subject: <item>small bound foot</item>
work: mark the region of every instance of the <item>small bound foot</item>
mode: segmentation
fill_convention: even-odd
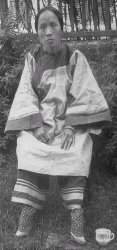
[[[84,223],[83,222],[84,218],[83,220],[83,212],[82,208],[77,208],[79,209],[75,209],[71,211],[71,237],[72,241],[74,241],[80,244],[86,244],[86,241],[84,237],[83,226]]]
[[[30,234],[32,227],[32,222],[34,214],[36,210],[35,208],[28,206],[25,205],[22,210],[19,221],[19,226],[17,231],[15,235],[18,238],[22,237],[20,238],[26,237]]]
[[[22,232],[18,230],[15,235],[17,238],[21,238],[29,236],[28,235],[28,233],[26,232]]]
[[[86,244],[86,240],[85,240],[84,236],[80,237],[76,236],[71,232],[71,239],[79,244],[83,244],[81,245]]]

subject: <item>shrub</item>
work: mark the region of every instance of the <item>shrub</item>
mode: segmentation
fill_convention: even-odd
[[[20,52],[19,55],[17,53],[17,58],[14,48],[14,41],[15,41],[13,37],[3,37],[1,41],[0,58],[0,108],[0,153],[1,151],[0,158],[0,167],[4,162],[5,164],[5,158],[4,153],[9,151],[12,147],[13,146],[15,141],[15,137],[12,135],[4,134],[4,131],[7,118],[12,101],[17,88],[21,73],[22,69],[22,63],[20,59]]]

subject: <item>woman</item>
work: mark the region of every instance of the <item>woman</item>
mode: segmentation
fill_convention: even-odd
[[[61,38],[63,27],[63,21],[60,12],[52,7],[48,7],[41,9],[35,20],[35,27],[40,40],[40,45],[32,51],[26,55],[25,64],[20,83],[13,102],[10,112],[6,127],[6,131],[19,131],[17,141],[18,173],[17,181],[13,191],[12,202],[23,203],[22,211],[19,222],[19,226],[16,235],[18,237],[26,236],[29,232],[31,228],[31,222],[36,209],[42,210],[49,185],[49,175],[57,176],[60,193],[63,200],[63,204],[66,208],[71,210],[71,236],[78,243],[82,244],[86,243],[83,232],[83,212],[82,207],[84,191],[86,180],[89,174],[90,165],[92,154],[92,141],[89,133],[99,134],[102,127],[107,125],[110,121],[110,115],[107,104],[101,91],[98,86],[85,57],[79,50],[73,52],[68,45],[61,44]]]

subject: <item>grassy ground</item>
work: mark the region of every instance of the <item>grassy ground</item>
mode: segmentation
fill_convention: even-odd
[[[89,181],[90,185],[86,191],[85,196],[84,204],[85,226],[85,234],[87,241],[87,245],[84,247],[73,245],[69,242],[68,235],[69,235],[70,219],[69,213],[66,209],[61,206],[61,202],[57,188],[56,178],[51,178],[50,187],[45,206],[43,212],[36,214],[34,219],[33,232],[32,236],[26,239],[19,241],[15,239],[14,235],[17,229],[18,221],[19,216],[21,211],[21,206],[10,202],[13,188],[15,183],[17,170],[16,169],[16,159],[15,155],[7,155],[7,164],[3,166],[0,170],[0,214],[1,212],[0,219],[1,220],[0,227],[0,250],[10,250],[14,249],[18,250],[23,249],[21,250],[61,249],[85,249],[89,250],[102,249],[108,249],[117,250],[117,240],[116,242],[117,234],[117,177],[115,173],[111,168],[107,168],[103,163],[102,165],[102,160],[94,158],[92,162],[90,178]],[[105,248],[100,248],[95,241],[95,229],[100,227],[105,227],[111,229],[115,234],[115,240],[111,243]]]

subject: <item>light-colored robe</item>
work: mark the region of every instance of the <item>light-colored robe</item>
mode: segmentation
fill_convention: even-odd
[[[93,75],[85,56],[78,50],[73,51],[67,46],[63,46],[62,50],[56,56],[46,54],[40,46],[34,53],[28,53],[25,60],[25,65],[17,91],[13,102],[11,108],[6,126],[6,131],[19,131],[17,141],[17,146],[18,168],[37,173],[53,175],[69,175],[76,176],[80,175],[88,177],[92,154],[92,148],[93,144],[89,133],[99,133],[99,129],[111,121],[110,114],[107,103]],[[68,150],[61,149],[63,131],[66,126],[75,126],[76,130],[75,137],[75,144]],[[45,127],[50,138],[50,141],[48,145],[41,142],[34,137],[32,129],[43,126]]]

